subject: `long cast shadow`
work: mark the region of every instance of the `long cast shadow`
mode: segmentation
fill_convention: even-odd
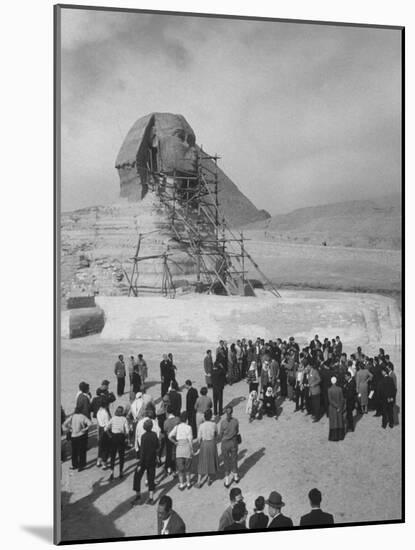
[[[259,460],[263,458],[265,454],[265,447],[261,447],[261,448],[251,454],[251,455],[247,456],[239,467],[239,474],[242,479],[248,472],[251,468],[255,466]]]

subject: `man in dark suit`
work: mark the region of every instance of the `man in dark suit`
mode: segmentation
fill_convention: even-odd
[[[168,359],[167,354],[163,354],[163,359],[160,364],[161,389],[161,398],[167,393],[172,379],[171,376],[171,365]]]
[[[212,374],[213,401],[214,410],[214,414],[217,415],[217,414],[222,415],[223,413],[223,391],[226,381],[226,374],[225,369],[222,363],[218,360],[216,360],[213,367]]]
[[[389,375],[389,370],[387,366],[383,364],[382,369],[382,375],[383,377],[378,384],[378,393],[382,414],[382,428],[386,428],[387,424],[393,429],[394,421],[393,413],[396,395],[396,388],[393,379]]]
[[[187,390],[186,401],[186,409],[188,421],[189,425],[192,427],[193,437],[196,438],[197,434],[196,417],[195,404],[198,397],[198,391],[192,387],[192,382],[188,379],[185,384]]]
[[[307,514],[301,517],[300,522],[300,526],[323,525],[330,525],[334,524],[334,520],[333,515],[322,511],[320,508],[322,497],[321,493],[316,487],[310,490],[308,495],[310,503],[312,510]]]
[[[186,532],[186,526],[182,519],[172,508],[172,499],[168,495],[164,495],[160,498],[157,512],[158,526],[158,535],[165,535],[182,534]]]
[[[212,376],[213,362],[212,354],[211,350],[207,350],[206,355],[204,358],[204,365],[205,379],[206,385],[208,388],[212,387],[211,374]]]
[[[180,416],[182,403],[182,398],[181,394],[177,389],[177,383],[174,382],[176,381],[172,381],[171,384],[170,390],[168,393],[168,395],[173,414],[178,417]]]
[[[135,499],[133,501],[131,505],[140,504],[141,498],[141,480],[145,472],[147,472],[147,476],[149,495],[147,503],[152,505],[154,502],[153,498],[155,487],[155,477],[156,469],[157,453],[159,446],[159,440],[155,432],[152,431],[153,427],[153,422],[151,419],[147,419],[143,425],[145,432],[141,437],[139,454],[139,458],[133,480],[133,488],[136,493]]]
[[[235,531],[248,530],[245,523],[247,515],[247,510],[244,502],[241,501],[236,503],[232,509],[232,518],[233,522],[225,527],[224,531]]]
[[[347,430],[353,432],[354,430],[354,422],[353,413],[355,406],[357,393],[356,390],[356,381],[352,376],[350,371],[345,372],[345,378],[346,382],[343,391],[346,404],[346,410]]]
[[[284,516],[281,512],[282,507],[285,505],[280,494],[276,491],[272,491],[269,496],[268,500],[266,502],[268,505],[268,510],[270,518],[272,518],[268,526],[269,529],[282,529],[291,527],[294,525],[290,517]]]

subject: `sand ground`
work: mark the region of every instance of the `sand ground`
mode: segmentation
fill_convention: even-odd
[[[328,442],[328,419],[323,417],[319,423],[314,423],[300,412],[294,413],[294,402],[283,402],[278,420],[266,418],[249,424],[245,410],[248,384],[242,381],[225,389],[224,400],[234,405],[234,415],[239,419],[243,441],[239,448],[240,484],[250,513],[256,497],[278,489],[286,503],[285,513],[298,525],[300,516],[308,511],[307,492],[316,485],[323,493],[323,508],[334,514],[336,523],[400,519],[401,513],[401,425],[383,431],[380,420],[371,413],[359,419],[354,433],[348,434],[343,442]],[[62,465],[62,539],[67,540],[156,535],[156,506],[145,505],[131,507],[133,474],[135,466],[134,454],[127,455],[124,479],[110,482],[108,472],[95,467],[96,453],[94,430],[91,435],[87,469],[79,473],[69,471],[70,461],[66,460]],[[115,390],[113,367],[117,354],[143,353],[150,368],[150,394],[160,397],[159,364],[162,353],[173,352],[178,369],[178,380],[181,385],[189,377],[198,389],[204,382],[202,366],[206,343],[145,341],[131,340],[109,341],[95,335],[85,338],[62,341],[62,404],[68,413],[72,411],[75,393],[80,380],[89,381],[93,393],[103,378],[108,378]],[[228,504],[228,492],[223,485],[223,472],[211,486],[180,492],[173,478],[161,479],[156,492],[156,499],[167,492],[173,499],[174,507],[183,518],[189,532],[213,531],[217,529],[219,517]],[[391,344],[385,347],[395,365],[398,381],[397,413],[400,406],[401,355],[399,346]],[[373,341],[363,345],[364,353],[373,354],[381,344]],[[360,342],[347,342],[345,351],[351,353]],[[257,334],[235,334],[235,339],[244,336],[256,338]],[[115,405],[129,401],[127,393]],[[335,334],[321,332],[321,336],[335,337]],[[300,346],[306,339],[298,338]]]

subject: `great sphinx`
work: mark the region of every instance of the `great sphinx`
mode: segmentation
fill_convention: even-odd
[[[209,289],[211,281],[225,278],[224,270],[228,269],[225,253],[218,253],[220,233],[206,216],[206,204],[216,202],[217,222],[225,218],[231,227],[263,219],[268,214],[258,210],[226,175],[212,158],[197,144],[195,133],[183,116],[169,113],[151,113],[137,120],[126,135],[116,159],[115,166],[119,176],[120,199],[110,205],[90,207],[62,215],[62,295],[64,299],[73,291],[76,295],[79,290],[104,295],[131,295],[131,279],[141,287],[140,292],[158,292],[169,285],[177,289]],[[215,180],[216,200],[210,192],[203,195],[192,190],[201,171]],[[204,241],[204,254],[197,254],[197,237]],[[166,265],[171,282],[166,282]],[[133,272],[137,256],[140,263]],[[173,213],[169,205],[177,206]]]
[[[149,192],[157,195],[161,203],[158,213],[160,217],[155,226],[164,239],[165,249],[170,253],[169,270],[172,279],[183,279],[202,288],[228,293],[244,292],[238,289],[243,282],[232,280],[230,256],[223,252],[224,248],[218,239],[219,225],[225,217],[218,198],[231,183],[212,158],[197,145],[194,131],[182,115],[166,113],[153,113],[137,120],[128,133],[115,160],[120,180],[120,195],[132,202],[146,202]],[[141,280],[155,270],[160,273],[160,262],[166,260],[155,258],[155,246],[147,248],[148,264],[141,263],[139,269]],[[215,183],[215,189],[206,185],[200,190],[200,177],[210,178],[210,184]],[[140,243],[140,261],[144,258]],[[216,219],[217,227],[212,222]]]

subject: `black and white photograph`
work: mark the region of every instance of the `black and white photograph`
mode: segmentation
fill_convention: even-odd
[[[403,424],[405,420],[403,380],[403,129],[404,26],[155,11],[58,5],[54,7],[55,57],[55,195],[56,293],[55,430],[55,544],[289,530],[404,522]]]

